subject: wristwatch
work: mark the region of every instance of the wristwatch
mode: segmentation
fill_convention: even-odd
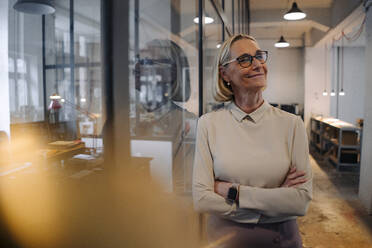
[[[238,193],[239,185],[234,183],[233,183],[231,187],[229,188],[227,196],[227,200],[231,202],[236,202],[238,199]]]

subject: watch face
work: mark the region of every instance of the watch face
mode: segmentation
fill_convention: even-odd
[[[227,198],[232,201],[235,201],[236,199],[237,193],[237,189],[233,187],[230,187],[229,189]]]

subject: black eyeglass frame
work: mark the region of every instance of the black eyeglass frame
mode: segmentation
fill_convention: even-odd
[[[238,57],[228,61],[222,64],[222,66],[225,66],[235,61],[237,61],[241,67],[246,68],[252,65],[253,61],[253,58],[256,58],[262,64],[266,63],[266,62],[268,58],[268,51],[263,51],[259,50],[261,51],[257,51],[255,55],[253,56],[249,54],[246,54],[246,53]],[[241,61],[242,58],[245,58],[248,57],[250,61],[250,64],[247,66],[242,66]],[[265,60],[266,61],[261,62],[259,58],[257,57],[258,55],[258,53],[264,53],[266,57]]]

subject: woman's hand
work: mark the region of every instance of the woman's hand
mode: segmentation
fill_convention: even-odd
[[[220,195],[225,198],[227,198],[229,188],[232,186],[232,183],[227,182],[223,181],[216,180],[214,184],[214,192]]]
[[[297,171],[296,167],[292,166],[291,166],[290,170],[289,170],[285,180],[281,186],[282,187],[293,187],[306,182],[308,180],[303,176],[305,176],[305,172],[301,171]]]

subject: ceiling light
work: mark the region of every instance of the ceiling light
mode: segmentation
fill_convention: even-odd
[[[275,43],[275,47],[280,48],[288,47],[290,44],[285,40],[283,36],[281,36],[278,42]]]
[[[336,95],[333,89],[332,92],[330,94],[331,96],[335,96]]]
[[[218,43],[216,46],[216,48],[220,48],[221,47],[221,43]]]
[[[306,16],[306,14],[299,9],[296,2],[295,1],[292,5],[292,7],[283,17],[284,19],[289,20],[300,20],[305,18]]]
[[[323,95],[323,96],[327,96],[328,94],[326,90],[324,90]]]
[[[52,0],[19,0],[14,4],[13,8],[18,11],[23,13],[39,15],[51,14],[55,12],[55,8],[53,5]]]
[[[211,17],[205,16],[204,19],[204,23],[206,24],[210,24],[214,22],[214,19]],[[194,21],[194,23],[198,24],[199,22],[199,18],[197,17],[195,17],[193,21]]]
[[[344,96],[345,94],[344,90],[342,88],[341,91],[339,93],[340,96]]]

